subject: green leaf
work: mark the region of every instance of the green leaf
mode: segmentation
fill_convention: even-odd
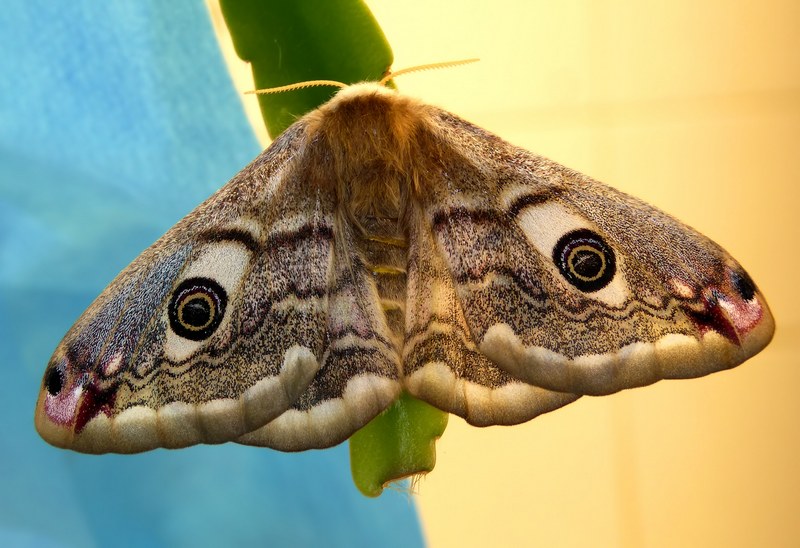
[[[238,56],[251,63],[256,87],[260,89],[313,80],[327,79],[347,83],[378,80],[390,69],[393,59],[391,50],[380,28],[368,8],[359,0],[220,0],[221,8]],[[386,483],[432,470],[435,463],[435,440],[443,434],[447,421],[447,414],[404,393],[392,406],[351,437],[350,444],[352,474],[357,487],[367,496],[379,496]],[[301,116],[329,100],[337,88],[309,88],[290,92],[259,96],[261,111],[270,136],[274,138]]]
[[[221,7],[239,57],[251,63],[256,88],[261,89],[312,80],[334,80],[349,84],[364,81],[378,80],[391,66],[393,59],[391,48],[372,14],[361,0],[221,0]],[[331,98],[338,88],[317,87],[276,94],[259,95],[261,111],[270,136],[274,139],[300,116],[316,108]]]

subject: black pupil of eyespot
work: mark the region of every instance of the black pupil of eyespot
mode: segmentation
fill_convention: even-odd
[[[594,250],[581,250],[576,252],[573,259],[572,266],[576,273],[586,278],[594,278],[600,274],[603,267],[603,260],[599,252]]]
[[[181,319],[184,323],[194,327],[202,327],[209,323],[211,316],[211,307],[208,300],[200,297],[194,297],[183,305]]]
[[[57,368],[53,367],[49,371],[46,376],[45,383],[46,388],[49,393],[54,396],[60,393],[63,387],[63,380],[61,372]]]

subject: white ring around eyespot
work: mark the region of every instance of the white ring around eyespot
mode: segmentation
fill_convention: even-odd
[[[196,277],[203,277],[212,279],[222,286],[228,297],[228,302],[225,315],[215,332],[223,332],[230,323],[230,314],[240,286],[242,278],[246,270],[252,255],[249,249],[243,244],[233,240],[227,240],[220,242],[214,242],[206,245],[196,260],[186,267],[181,276],[175,283],[176,288],[183,280]],[[181,337],[168,328],[164,349],[166,357],[172,361],[181,361],[189,357],[207,341],[194,341]],[[165,309],[165,324],[169,325],[168,321]]]
[[[549,201],[544,203],[530,206],[520,211],[517,217],[518,224],[528,240],[541,255],[544,262],[557,278],[563,280],[563,276],[553,261],[552,252],[561,237],[570,232],[581,229],[587,229],[600,233],[596,225],[560,203]],[[614,277],[607,285],[596,291],[584,294],[586,298],[593,299],[615,308],[623,308],[631,295],[624,272],[625,258],[619,253],[615,253],[616,271]],[[565,280],[564,284],[572,290],[579,291]]]

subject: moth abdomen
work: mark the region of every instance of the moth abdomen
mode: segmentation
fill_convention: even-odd
[[[357,241],[365,268],[371,275],[372,281],[375,285],[384,317],[391,332],[393,343],[398,353],[402,351],[402,342],[404,334],[406,299],[408,247],[406,236],[396,219],[368,217],[361,220],[362,230]]]

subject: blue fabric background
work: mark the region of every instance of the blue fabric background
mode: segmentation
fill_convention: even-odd
[[[346,443],[331,450],[290,454],[229,444],[125,456],[87,456],[51,448],[36,435],[31,417],[45,364],[64,332],[116,273],[155,239],[260,152],[223,65],[203,2],[145,0],[126,2],[15,0],[4,3],[0,20],[0,196],[0,356],[4,373],[0,401],[0,546],[353,546],[360,545],[411,546],[423,544],[414,506],[406,494],[388,491],[376,501],[362,497],[351,483]]]

